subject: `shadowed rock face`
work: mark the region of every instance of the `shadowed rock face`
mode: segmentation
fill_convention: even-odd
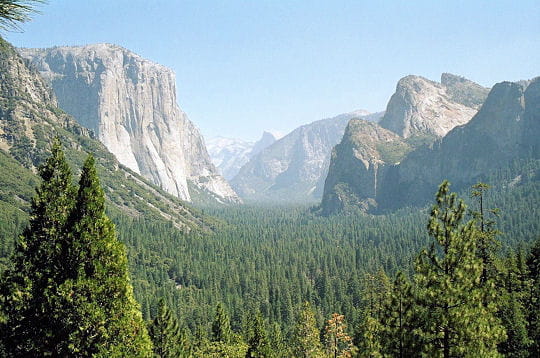
[[[394,133],[381,127],[375,123],[359,119],[352,119],[347,126],[342,141],[333,149],[329,171],[325,183],[322,202],[323,214],[329,214],[353,207],[358,207],[366,211],[376,207],[376,198],[379,185],[378,181],[383,174],[387,165],[392,164],[410,150],[410,146],[400,137]]]
[[[474,115],[487,94],[488,90],[472,82],[461,77],[449,74],[442,74],[441,84],[418,76],[408,76],[401,79],[396,86],[396,91],[392,96],[387,106],[386,113],[380,122],[381,126],[405,138],[421,135],[430,135],[440,137],[444,136],[454,127],[467,123]]]
[[[20,53],[31,62],[52,85],[61,107],[74,116],[82,125],[93,130],[104,145],[117,157],[120,162],[136,172],[148,178],[168,192],[185,200],[191,200],[192,196],[189,187],[206,192],[216,200],[224,202],[238,202],[238,198],[226,181],[219,175],[210,160],[202,138],[197,129],[176,103],[175,75],[170,69],[146,60],[135,54],[118,46],[106,44],[75,47],[57,47],[49,49],[19,49]]]

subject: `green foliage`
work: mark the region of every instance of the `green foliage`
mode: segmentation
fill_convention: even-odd
[[[173,315],[165,303],[164,299],[160,299],[158,311],[151,324],[149,329],[149,333],[153,343],[153,349],[156,356],[164,358],[171,358],[181,356],[183,352],[183,347],[180,346],[181,338],[181,332],[177,320]]]
[[[303,303],[298,315],[293,336],[293,348],[294,356],[300,358],[318,358],[323,356],[323,352],[322,345],[320,341],[320,332],[317,326],[315,315],[310,303],[306,301]]]
[[[532,344],[530,351],[531,356],[540,356],[540,238],[538,238],[532,247],[526,262],[528,273],[528,277],[531,287],[530,293],[527,298],[525,305],[527,310],[528,331],[528,335],[532,340]]]
[[[85,162],[77,194],[72,182],[71,172],[61,149],[60,142],[56,138],[52,148],[52,155],[39,170],[42,181],[33,200],[29,226],[17,244],[11,265],[3,274],[0,289],[0,298],[2,302],[2,320],[0,328],[7,356],[78,355],[88,355],[114,357],[124,356],[145,357],[151,354],[151,344],[129,282],[127,259],[123,245],[117,241],[113,224],[105,215],[103,192],[99,184],[92,156]]]
[[[53,354],[62,350],[61,346],[68,341],[64,327],[63,316],[59,314],[56,302],[59,287],[65,279],[64,260],[61,244],[68,232],[66,225],[74,203],[75,191],[69,166],[66,162],[59,141],[53,143],[51,156],[39,170],[42,181],[32,201],[30,224],[18,241],[9,268],[4,273],[0,287],[0,297],[4,320],[0,330],[8,355],[32,355]]]
[[[221,303],[219,303],[216,308],[216,313],[214,321],[212,325],[212,341],[217,342],[222,342],[226,344],[230,343],[232,337],[232,333],[230,325],[230,320]]]
[[[419,335],[419,330],[421,319],[418,315],[413,287],[407,278],[402,272],[398,272],[393,283],[387,298],[384,302],[382,311],[379,318],[381,326],[380,333],[380,340],[385,356],[400,357],[416,357],[420,356],[421,348],[423,343]]]
[[[248,348],[245,357],[248,358],[269,358],[275,356],[270,346],[262,315],[259,312],[254,318],[251,325],[250,330],[248,341]]]
[[[439,188],[428,225],[428,231],[435,241],[429,250],[423,250],[417,260],[415,277],[418,288],[417,296],[425,317],[420,333],[428,343],[425,348],[427,353],[434,357],[467,356],[475,355],[490,356],[497,356],[496,344],[505,338],[504,330],[494,315],[494,307],[482,305],[484,294],[479,283],[483,269],[482,262],[475,254],[475,246],[477,238],[477,231],[473,221],[463,223],[465,212],[465,206],[462,200],[458,200],[455,193],[449,193],[449,184],[446,180]]]
[[[413,148],[404,142],[398,141],[393,141],[389,142],[385,142],[377,144],[376,149],[380,154],[381,158],[385,163],[394,164],[402,160]]]
[[[19,23],[26,22],[30,20],[30,14],[37,12],[34,5],[46,2],[43,0],[0,0],[0,29],[5,30],[19,30]]]

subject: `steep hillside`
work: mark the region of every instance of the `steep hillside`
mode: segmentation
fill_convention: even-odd
[[[331,150],[342,138],[346,125],[351,118],[366,117],[374,120],[380,118],[380,113],[370,114],[361,110],[321,120],[299,127],[270,146],[254,157],[242,167],[231,183],[236,191],[245,201],[272,202],[291,202],[302,203],[316,201],[321,197],[326,176],[329,167]]]
[[[175,225],[186,229],[208,226],[203,216],[186,206],[183,202],[153,185],[136,173],[120,164],[116,159],[100,142],[93,138],[90,131],[82,127],[70,116],[58,108],[56,99],[52,91],[37,72],[29,68],[27,61],[22,58],[9,43],[0,38],[0,165],[0,199],[5,210],[27,210],[37,180],[35,169],[47,156],[51,139],[58,135],[65,147],[66,154],[71,165],[78,171],[88,153],[93,153],[96,158],[96,163],[111,209],[135,217],[140,216],[170,219]]]
[[[441,137],[457,126],[467,123],[474,115],[487,94],[488,90],[464,78],[449,74],[442,74],[441,84],[418,76],[408,76],[401,79],[396,86],[396,90],[390,99],[384,116],[379,124],[383,127],[405,138],[418,136]]]
[[[19,49],[20,53],[31,62],[51,84],[58,99],[60,107],[64,109],[85,127],[93,130],[101,142],[116,156],[120,163],[153,182],[169,193],[190,202],[194,194],[189,188],[199,196],[205,193],[218,202],[239,202],[238,197],[211,163],[202,138],[198,130],[179,107],[176,100],[175,75],[170,69],[147,60],[121,47],[109,43],[74,47],[58,47],[47,49]]]

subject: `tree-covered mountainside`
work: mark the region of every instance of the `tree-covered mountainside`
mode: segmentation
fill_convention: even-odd
[[[73,119],[59,108],[53,93],[36,71],[29,67],[27,61],[21,58],[12,46],[4,40],[0,39],[0,157],[2,167],[0,174],[0,192],[1,204],[7,212],[19,213],[18,209],[27,210],[36,180],[35,169],[47,156],[52,138],[58,135],[66,148],[66,156],[72,167],[81,167],[87,153],[92,153],[96,158],[96,167],[103,180],[103,184],[107,198],[112,204],[109,209],[130,215],[150,218],[172,220],[178,227],[191,228],[211,226],[212,220],[206,221],[203,215],[183,202],[153,185],[145,179],[118,163],[115,157],[86,129],[77,124]]]

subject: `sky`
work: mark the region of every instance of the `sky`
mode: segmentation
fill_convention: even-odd
[[[540,76],[540,0],[397,1],[237,0],[194,1],[172,0],[50,0],[39,8],[41,13],[33,15],[33,20],[22,25],[23,32],[3,33],[5,38],[17,47],[46,47],[106,42],[120,45],[144,57],[173,69],[176,74],[178,103],[206,137],[221,136],[255,141],[265,129],[286,133],[303,124],[359,109],[365,109],[374,112],[384,110],[399,78],[413,73],[439,82],[441,73],[448,72],[464,76],[486,87],[505,80],[514,81]]]

